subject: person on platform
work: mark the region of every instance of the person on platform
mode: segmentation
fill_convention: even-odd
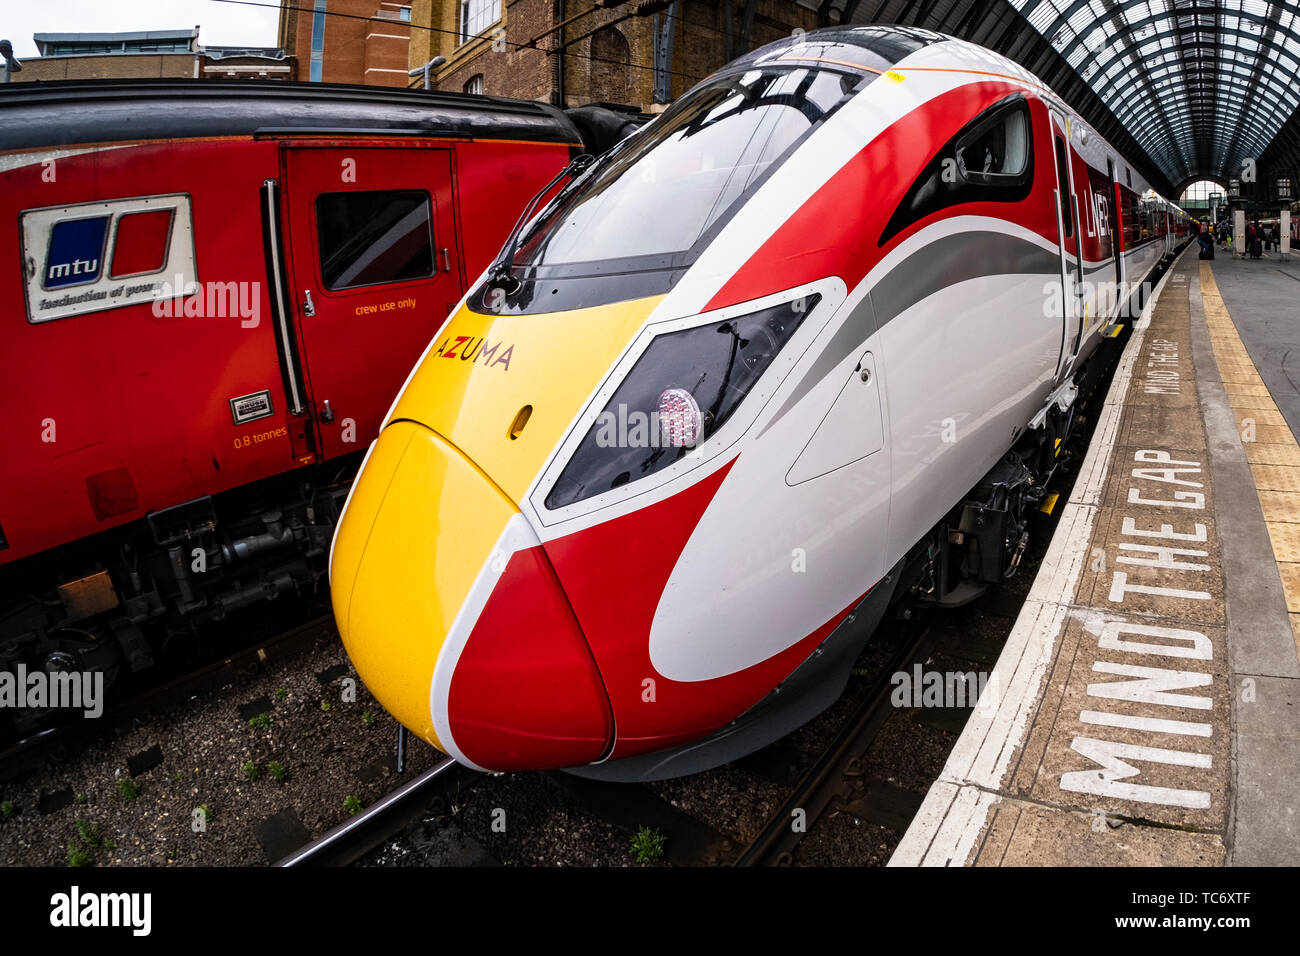
[[[1197,235],[1197,240],[1200,246],[1199,258],[1205,260],[1214,259],[1214,238],[1209,226],[1206,223],[1196,223]]]

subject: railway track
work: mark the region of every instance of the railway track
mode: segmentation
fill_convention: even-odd
[[[501,777],[507,788],[511,776],[531,776],[587,815],[629,836],[646,827],[665,836],[663,862],[673,866],[756,866],[789,864],[793,850],[805,834],[790,826],[797,809],[809,832],[822,818],[843,811],[886,825],[902,833],[923,796],[863,772],[863,758],[897,709],[891,705],[892,675],[928,663],[942,642],[941,626],[954,612],[926,612],[913,621],[900,621],[901,641],[887,660],[873,667],[873,680],[852,715],[835,731],[829,744],[814,754],[807,770],[799,777],[756,838],[747,846],[655,792],[650,785],[607,782],[581,778],[560,771]],[[282,860],[280,866],[349,865],[400,833],[440,796],[448,803],[462,785],[493,788],[496,778],[474,773],[446,760],[371,808]],[[771,765],[787,760],[806,766],[810,756],[796,757],[788,741],[776,742],[763,758]],[[493,803],[509,801],[493,792]],[[498,857],[514,855],[496,850]]]
[[[277,867],[321,867],[350,865],[400,832],[418,817],[434,798],[449,793],[468,776],[477,776],[474,772],[462,767],[450,758],[445,758],[422,774],[398,788],[370,807],[350,818],[276,863]]]
[[[900,789],[880,780],[869,781],[863,770],[865,757],[890,716],[894,674],[909,673],[915,665],[924,665],[938,644],[939,612],[929,612],[913,629],[868,694],[813,766],[805,772],[790,795],[759,834],[736,858],[733,865],[744,867],[792,864],[794,849],[817,822],[829,813],[850,812],[857,816],[906,826],[911,817],[899,820]]]
[[[315,641],[334,633],[332,614],[326,613],[188,672],[150,687],[110,707],[97,720],[82,719],[71,723],[47,728],[12,742],[0,750],[0,782],[11,779],[31,769],[49,756],[62,754],[129,723],[144,714],[175,707],[193,696],[219,686],[235,678],[250,675],[273,661],[290,657]]]

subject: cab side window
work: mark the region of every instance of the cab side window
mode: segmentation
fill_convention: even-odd
[[[425,190],[378,190],[321,194],[315,202],[321,271],[325,287],[332,291],[430,277],[435,273],[430,195]]]
[[[1129,189],[1121,185],[1118,190],[1120,198],[1120,218],[1125,250],[1131,249],[1143,240],[1138,196]]]
[[[881,246],[912,224],[942,209],[971,202],[1018,202],[1028,196],[1033,181],[1033,162],[1032,131],[1028,108],[1023,96],[1016,94],[1000,102],[969,123],[936,154],[909,190],[886,226],[879,241]]]

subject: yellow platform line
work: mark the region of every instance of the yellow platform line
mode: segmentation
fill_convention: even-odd
[[[1200,278],[1203,306],[1213,349],[1251,469],[1282,582],[1298,656],[1300,652],[1300,447],[1248,354],[1220,294],[1213,271],[1207,262],[1200,262]]]

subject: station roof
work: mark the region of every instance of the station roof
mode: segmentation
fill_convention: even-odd
[[[1087,82],[1173,183],[1203,175],[1240,179],[1244,161],[1257,160],[1300,104],[1297,74],[1300,69],[1300,3],[1286,0],[1009,0]]]
[[[1037,73],[1126,155],[1134,153],[1147,178],[1163,192],[1196,178],[1240,179],[1244,160],[1264,158],[1260,167],[1300,165],[1300,0],[820,0],[818,17],[822,23],[895,23],[924,27],[978,42],[1008,56]]]

